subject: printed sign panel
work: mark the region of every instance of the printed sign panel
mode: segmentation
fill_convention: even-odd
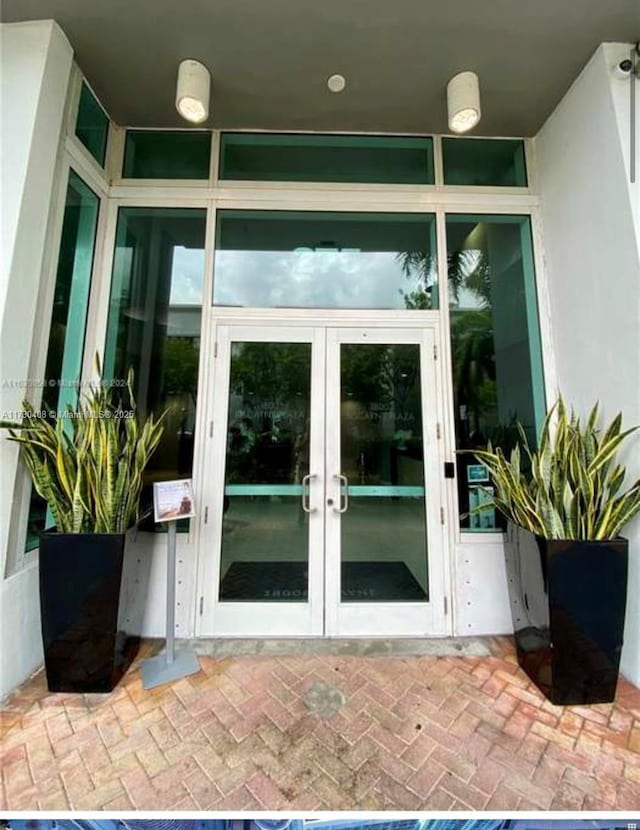
[[[158,482],[154,482],[154,517],[156,522],[166,522],[195,516],[195,504],[191,479]]]
[[[488,470],[486,466],[482,464],[476,464],[474,465],[467,465],[467,481],[470,483],[489,482],[489,477]]]

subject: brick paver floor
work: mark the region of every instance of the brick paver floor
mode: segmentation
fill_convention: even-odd
[[[518,668],[509,638],[493,638],[490,657],[243,656],[221,659],[201,658],[201,673],[153,690],[144,691],[136,664],[111,695],[48,694],[42,672],[21,687],[4,705],[2,717],[2,808],[12,810],[366,810],[632,810],[640,808],[640,691],[621,680],[615,704],[565,707],[549,705]],[[320,684],[336,687],[328,713],[311,714],[308,692],[324,688]]]

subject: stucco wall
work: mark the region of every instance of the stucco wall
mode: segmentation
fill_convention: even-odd
[[[59,27],[52,20],[2,25],[1,89],[2,95],[1,123],[2,261],[2,282],[0,286],[0,379],[20,381],[27,378],[35,323],[36,301],[41,278],[47,225],[60,135],[72,64],[72,49]],[[4,577],[17,458],[16,445],[0,439],[0,695],[4,694],[22,680],[41,663],[37,581],[37,567],[35,563],[5,581]],[[25,389],[2,383],[0,387],[0,412],[9,413],[19,407]]]
[[[598,398],[607,421],[621,409],[626,426],[640,423],[640,215],[640,189],[629,181],[629,132],[630,109],[628,81],[615,80],[610,68],[629,54],[630,45],[602,44],[534,140],[543,218],[546,268],[548,273],[553,340],[559,387],[567,400],[584,414]],[[630,543],[629,585],[622,671],[629,680],[640,686],[640,516],[624,529]],[[640,476],[640,439],[636,438],[631,452],[627,452],[628,484]],[[640,98],[640,82],[635,92]]]

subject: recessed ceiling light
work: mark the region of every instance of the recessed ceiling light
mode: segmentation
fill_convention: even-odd
[[[334,74],[329,77],[327,81],[327,85],[330,91],[334,93],[338,93],[343,91],[346,86],[346,80],[344,76],[340,74]]]

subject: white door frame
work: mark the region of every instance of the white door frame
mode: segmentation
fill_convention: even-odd
[[[326,510],[325,558],[326,580],[326,635],[331,636],[441,636],[446,634],[444,562],[445,554],[443,474],[441,397],[436,370],[438,328],[434,325],[415,328],[330,327],[327,331],[327,431],[326,468],[327,495],[335,504]],[[425,531],[427,535],[427,564],[429,600],[420,602],[399,601],[393,602],[341,602],[341,515],[334,508],[341,500],[341,488],[338,476],[341,472],[341,410],[340,353],[341,345],[354,343],[413,344],[420,346],[420,369],[425,495]]]
[[[231,636],[323,636],[323,568],[324,526],[321,509],[308,514],[309,602],[220,602],[218,594],[222,544],[222,528],[228,425],[228,398],[232,342],[298,342],[311,344],[311,389],[310,412],[318,411],[322,404],[318,397],[322,392],[325,374],[323,337],[320,329],[306,326],[288,327],[277,325],[240,325],[218,325],[215,340],[213,369],[214,375],[213,386],[218,392],[213,399],[211,428],[206,457],[207,474],[203,490],[205,522],[200,542],[203,580],[199,593],[203,596],[200,635]],[[324,437],[322,419],[311,418],[309,471],[316,476],[311,480],[309,501],[312,505],[323,498]]]
[[[439,347],[440,321],[438,312],[277,310],[210,309],[209,325],[213,335],[206,340],[215,346],[207,362],[211,367],[207,397],[209,431],[205,455],[201,505],[205,517],[200,538],[200,610],[197,636],[259,637],[370,636],[442,636],[450,633],[450,617],[445,616],[446,597],[449,593],[450,565],[442,519],[444,500],[442,475],[444,455],[441,426],[443,417],[442,379],[432,358]],[[282,602],[254,603],[218,602],[218,586],[220,562],[231,340],[312,342],[312,412],[318,412],[317,397],[326,393],[328,406],[339,414],[339,373],[333,383],[326,383],[326,336],[349,337],[349,331],[362,332],[364,322],[371,342],[410,342],[422,345],[421,375],[423,403],[423,438],[426,451],[427,507],[430,601],[426,603],[360,603],[344,604],[340,614],[336,602],[339,589],[339,551],[326,556],[324,505],[331,484],[326,478],[329,469],[324,460],[326,433],[324,417],[316,418],[316,428],[311,430],[310,471],[317,477],[312,480],[310,504],[322,508],[309,515],[309,603]],[[327,527],[336,527],[327,518]]]

